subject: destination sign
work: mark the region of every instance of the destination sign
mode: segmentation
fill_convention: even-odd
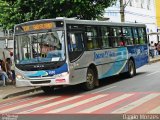
[[[39,32],[42,31],[47,31],[45,30],[49,31],[47,30],[58,29],[64,29],[64,22],[62,21],[53,21],[49,20],[51,21],[40,21],[30,22],[19,25],[15,27],[15,34],[24,33],[28,32],[27,33],[39,31]]]
[[[24,32],[33,31],[39,30],[43,30],[55,28],[55,24],[53,22],[51,23],[41,23],[29,25],[22,26]]]

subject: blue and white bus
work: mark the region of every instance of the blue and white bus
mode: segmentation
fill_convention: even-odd
[[[56,86],[61,86],[81,84],[86,90],[90,90],[94,88],[99,85],[99,80],[104,78],[122,73],[124,73],[130,77],[133,77],[136,73],[136,69],[148,63],[148,48],[146,30],[146,26],[143,24],[116,23],[103,21],[85,20],[80,20],[68,18],[59,18],[55,19],[47,19],[31,21],[16,25],[14,31],[14,57],[15,61],[16,83],[17,86],[39,86],[46,92],[52,92]]]

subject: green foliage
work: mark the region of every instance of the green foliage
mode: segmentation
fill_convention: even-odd
[[[33,20],[42,19],[46,19],[58,17],[78,17],[81,19],[95,19],[102,15],[103,15],[104,9],[114,4],[117,0],[1,0],[0,5],[0,12],[2,8],[3,9],[0,17],[0,21],[4,28],[9,28],[13,29],[13,27],[14,25],[19,23],[28,21]]]

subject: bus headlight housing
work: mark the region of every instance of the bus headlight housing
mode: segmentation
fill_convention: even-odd
[[[68,72],[64,72],[63,74],[62,72],[62,76],[64,76],[64,77],[70,74]]]
[[[17,79],[24,79],[24,77],[22,75],[18,74],[16,76]]]

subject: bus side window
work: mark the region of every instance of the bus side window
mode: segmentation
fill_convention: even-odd
[[[110,47],[109,42],[109,28],[108,30],[107,26],[103,27],[101,27],[101,32],[102,46],[103,48],[107,48]]]
[[[134,42],[134,44],[139,44],[139,42],[138,33],[136,28],[132,28],[133,32]]]
[[[69,32],[67,35],[68,48],[69,56],[70,61],[73,61],[79,57],[83,52],[84,48],[82,47],[84,47],[83,40],[83,35],[81,31],[79,32],[80,31],[76,32],[78,31],[72,31],[74,32]]]
[[[113,41],[112,43],[113,35],[113,31],[110,27],[109,29],[109,35],[108,33],[109,38],[108,36],[109,42],[109,46],[112,47],[113,47]]]
[[[127,46],[128,45],[133,45],[133,35],[131,29],[131,27],[123,27],[123,38]]]
[[[121,46],[123,41],[122,40],[121,32],[122,34],[121,29],[120,27],[111,27],[110,30],[110,35],[112,36],[110,36],[112,43],[112,47],[116,47]],[[124,46],[124,43],[123,44]]]
[[[98,28],[94,26],[86,26],[85,31],[86,36],[87,40],[86,38],[87,46],[87,48],[88,50],[93,49],[99,48],[98,38],[98,34],[97,31],[98,33]]]
[[[145,44],[146,42],[145,29],[143,28],[138,28],[138,32],[140,43],[141,44]]]
[[[69,33],[68,40],[68,48],[70,52],[77,51],[82,51],[83,50],[82,41],[82,34],[80,33]]]
[[[87,48],[89,49],[93,49],[93,43],[91,37],[87,37]]]

